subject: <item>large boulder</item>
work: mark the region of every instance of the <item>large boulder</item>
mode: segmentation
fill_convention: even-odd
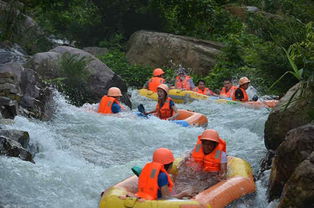
[[[123,96],[121,100],[123,102],[131,108],[131,103],[127,94],[127,87],[123,80],[116,74],[105,64],[91,54],[85,51],[76,48],[65,46],[59,46],[47,52],[35,54],[26,65],[34,70],[39,73],[42,79],[54,79],[60,77],[60,67],[59,63],[63,54],[67,53],[71,55],[76,55],[79,57],[85,57],[91,61],[86,65],[86,69],[89,75],[87,79],[87,90],[89,97],[88,101],[93,102],[98,102],[104,94],[106,94],[108,89],[113,86],[118,87],[121,89]]]
[[[270,114],[265,124],[264,137],[265,145],[267,149],[276,150],[283,140],[284,141],[285,136],[289,130],[307,124],[313,120],[314,106],[314,81],[309,81],[307,82],[301,82],[292,87],[285,95],[285,96],[281,98],[279,102]]]
[[[40,119],[44,120],[48,120],[51,118],[53,111],[52,93],[52,89],[48,87],[43,83],[39,79],[37,75],[33,70],[25,68],[21,65],[17,63],[8,64],[0,65],[0,110],[3,118],[14,118],[18,114],[29,116]]]
[[[281,143],[276,152],[276,154],[273,160],[270,178],[269,185],[269,199],[272,200],[280,197],[284,186],[294,172],[298,169],[299,173],[306,170],[300,170],[299,166],[305,159],[309,157],[314,150],[314,124],[308,124],[289,131],[286,138],[284,142]]]
[[[24,148],[23,148],[21,144],[16,141],[3,136],[0,136],[0,155],[5,155],[11,157],[18,157],[23,160],[32,162],[34,163],[32,154]]]
[[[152,68],[166,66],[171,67],[174,65],[183,65],[184,67],[191,68],[193,72],[204,76],[216,64],[215,59],[223,46],[221,43],[196,39],[191,37],[181,36],[165,33],[142,31],[136,31],[130,38],[128,42],[127,58],[130,63],[154,67]]]
[[[23,148],[28,148],[30,138],[29,137],[29,133],[25,131],[15,130],[14,129],[12,130],[0,129],[0,135],[8,138],[14,140],[22,145]]]
[[[96,47],[84,47],[83,50],[97,57],[99,56],[103,56],[107,54],[110,51],[106,48]]]
[[[292,208],[298,207],[302,208],[309,207],[314,207],[314,189],[313,191],[314,183],[314,151],[312,154],[298,166],[293,174],[287,182],[283,190],[278,208]]]

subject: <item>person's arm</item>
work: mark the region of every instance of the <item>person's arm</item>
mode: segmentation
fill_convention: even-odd
[[[236,100],[242,101],[242,100],[244,97],[243,92],[239,89],[238,88],[235,92],[235,96]]]
[[[114,113],[115,114],[120,112],[121,110],[121,108],[119,104],[115,103],[113,103],[111,109],[112,113]]]
[[[149,112],[145,112],[145,115],[152,114],[152,113],[156,113],[157,112],[156,109],[154,110]]]
[[[221,180],[225,180],[227,175],[227,157],[226,152],[222,152],[221,157],[221,161],[219,175],[219,179]]]
[[[179,113],[174,103],[172,102],[174,101],[170,101],[173,103],[170,103],[170,106],[175,113],[175,114],[167,119],[168,120],[174,120],[177,116],[178,118]]]
[[[191,89],[192,91],[195,87],[195,86],[192,79],[189,80]]]
[[[146,81],[146,82],[143,87],[143,89],[148,89],[148,84],[150,80]]]

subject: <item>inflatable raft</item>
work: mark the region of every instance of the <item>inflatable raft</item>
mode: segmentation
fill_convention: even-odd
[[[132,176],[104,191],[99,203],[99,208],[172,208],[223,208],[233,201],[242,197],[247,194],[253,193],[256,189],[251,168],[247,162],[239,158],[233,157],[228,157],[228,169],[227,180],[222,181],[207,189],[200,193],[190,200],[139,200],[134,197],[120,197],[125,196],[129,193],[135,194],[137,191],[138,176]],[[171,171],[172,174],[176,174],[177,170],[178,160],[176,160]]]
[[[209,100],[218,103],[230,104],[235,105],[243,105],[247,107],[258,108],[266,107],[267,108],[271,108],[275,107],[278,102],[278,100],[253,101],[245,102],[234,101],[229,99],[220,99],[219,97],[211,96],[204,95],[196,92],[191,91],[187,91],[176,89],[170,89],[169,92],[169,97],[171,97],[175,103],[186,103],[191,102],[195,100]],[[157,101],[158,96],[155,92],[145,89],[140,89],[139,92],[140,95]]]
[[[175,120],[171,120],[171,122],[173,122],[181,126],[186,127],[192,126],[201,127],[207,127],[208,121],[207,117],[204,115],[203,114],[187,110],[179,109],[178,110],[179,114]],[[136,114],[141,117],[144,117],[149,118],[149,116],[146,116],[139,112]]]
[[[195,100],[207,100],[209,96],[204,95],[193,91],[188,91],[177,89],[169,89],[168,96],[172,98],[175,103],[186,103],[191,102]],[[154,92],[146,89],[141,89],[138,91],[140,95],[157,101],[158,97],[157,93]]]
[[[179,109],[178,112],[179,112],[179,116],[177,117],[175,121],[184,121],[190,125],[191,126],[195,126],[206,127],[208,123],[208,120],[206,116],[200,113],[195,112],[187,110]]]

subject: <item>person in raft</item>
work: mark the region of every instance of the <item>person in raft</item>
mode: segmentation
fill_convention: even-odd
[[[187,75],[185,68],[181,67],[180,66],[177,72],[178,77],[177,75],[175,82],[175,88],[177,89],[188,90],[192,90],[196,87],[195,86],[191,77]]]
[[[156,109],[150,112],[145,113],[145,115],[151,114],[153,113],[158,117],[161,119],[166,120],[174,120],[179,114],[174,102],[173,101],[169,96],[168,98],[168,93],[169,89],[167,85],[166,84],[162,84],[157,87],[158,101],[156,107]]]
[[[150,90],[154,92],[157,92],[157,88],[160,84],[164,84],[165,82],[165,78],[164,80],[163,76],[165,73],[161,68],[158,68],[154,69],[153,73],[153,77],[148,80],[143,87],[145,89],[146,89]]]
[[[174,157],[172,153],[169,149],[165,148],[159,148],[153,153],[153,157],[152,162],[146,164],[142,170],[138,180],[138,191],[135,195],[136,197],[141,198],[145,200],[155,200],[159,199],[180,198],[185,197],[188,192],[184,191],[178,194],[173,195],[171,194],[173,186],[173,181],[168,172],[171,168],[174,161]]]
[[[232,98],[232,97],[234,93],[237,88],[235,85],[234,87],[230,78],[225,78],[223,82],[224,87],[221,89],[220,94],[219,96],[223,98]]]
[[[217,96],[217,94],[216,94],[211,90],[210,89],[205,87],[205,82],[204,80],[200,80],[197,82],[197,86],[198,87],[194,88],[193,92],[194,91],[201,94],[209,96]]]
[[[98,111],[98,113],[107,114],[115,114],[120,112],[123,107],[121,106],[119,101],[122,94],[120,89],[116,87],[112,87],[110,88],[109,89],[107,95],[104,95],[101,100],[99,104]]]
[[[246,91],[248,89],[250,82],[250,81],[247,77],[243,77],[239,79],[239,86],[235,91],[232,97],[232,100],[238,101],[245,102],[249,101],[249,99],[248,95]]]
[[[175,179],[175,191],[179,193],[183,191],[183,190],[188,191],[190,196],[194,196],[199,193],[221,181],[226,179],[227,167],[226,142],[221,138],[219,136],[217,131],[213,129],[206,129],[202,134],[198,136],[197,142],[192,152],[188,156],[184,158],[180,165],[178,169],[178,173]]]

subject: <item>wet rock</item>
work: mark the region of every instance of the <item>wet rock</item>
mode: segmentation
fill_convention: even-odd
[[[23,148],[27,148],[29,144],[29,136],[28,132],[24,131],[16,130],[8,130],[0,129],[0,136],[3,136],[15,141],[19,142],[22,146]]]
[[[143,31],[136,31],[130,38],[128,42],[128,50],[126,56],[130,63],[142,65],[146,66],[147,65],[151,66],[152,68],[159,67],[178,65],[180,64],[187,68],[191,68],[193,72],[204,76],[215,64],[215,59],[220,50],[224,46],[220,43],[211,41],[207,41],[184,36],[180,36],[166,33]]]
[[[9,118],[13,119],[17,114],[25,115],[44,120],[48,120],[51,118],[53,110],[52,94],[52,90],[47,86],[41,82],[34,71],[30,69],[25,69],[21,64],[15,63],[8,64],[0,65],[0,107],[1,113],[3,118]]]
[[[269,150],[268,150],[265,157],[263,158],[261,162],[260,169],[257,175],[257,179],[258,179],[263,176],[264,171],[271,169],[272,162],[273,158],[275,155],[275,151]]]
[[[27,57],[28,57],[25,51],[17,44],[4,43],[0,43],[0,64],[12,63],[16,62],[21,63],[21,64],[26,62]]]
[[[91,60],[85,69],[89,72],[87,91],[89,96],[88,101],[91,102],[98,103],[103,95],[106,94],[108,89],[113,86],[118,87],[121,89],[123,96],[121,101],[130,107],[131,107],[131,103],[127,94],[127,87],[123,80],[116,74],[107,66],[94,56],[87,52],[79,49],[66,46],[60,46],[53,49],[48,52],[35,54],[32,58],[26,65],[28,67],[33,69],[38,72],[42,79],[54,79],[60,76],[59,69],[60,71],[59,62],[62,54],[68,53],[72,55],[76,55],[80,57],[85,57],[90,60]]]
[[[265,124],[264,137],[265,145],[267,149],[276,150],[281,143],[284,139],[288,131],[292,129],[306,124],[312,121],[313,117],[310,115],[314,113],[314,81],[309,81],[307,82],[301,82],[292,87],[285,95],[285,96],[281,98],[279,102],[270,114]],[[289,101],[292,96],[294,96],[291,101],[288,106]],[[288,105],[287,109],[284,108]]]
[[[284,142],[281,143],[277,150],[273,161],[270,178],[269,185],[269,199],[272,200],[280,197],[283,188],[293,173],[297,170],[301,172],[306,170],[300,170],[299,166],[305,159],[309,157],[314,150],[314,124],[309,124],[294,129],[288,132],[287,136]]]
[[[13,140],[3,136],[0,136],[0,155],[5,155],[11,157],[18,157],[23,160],[32,162],[34,163],[32,154],[25,149],[23,148],[21,144]]]
[[[314,183],[314,152],[312,152],[311,155],[298,166],[285,185],[281,196],[280,201],[278,208],[301,207],[314,207],[314,189],[313,191]]]
[[[101,56],[105,55],[110,51],[106,48],[96,47],[87,47],[83,48],[83,50],[97,57],[97,56]]]

